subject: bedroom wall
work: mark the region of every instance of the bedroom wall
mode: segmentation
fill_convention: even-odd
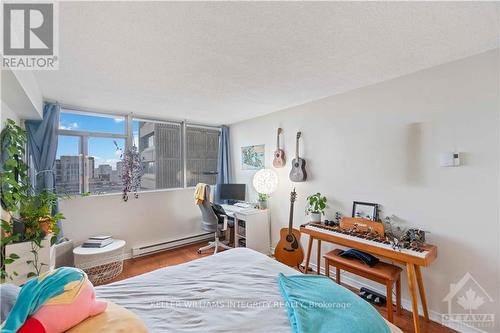
[[[129,198],[128,202],[123,202],[120,194],[116,194],[82,197],[75,197],[61,201],[60,208],[66,218],[63,223],[64,237],[74,240],[78,245],[90,236],[100,234],[108,234],[117,239],[124,239],[127,243],[125,251],[127,256],[130,256],[132,248],[204,234],[200,226],[201,217],[199,208],[194,204],[194,189],[181,189],[140,193],[139,199]]]
[[[11,119],[15,121],[15,122],[19,124],[20,123],[20,119],[19,115],[12,110],[8,105],[3,102],[5,101],[1,101],[1,108],[0,112],[1,124],[1,128],[3,129],[5,125],[7,119]]]
[[[43,111],[43,98],[38,85],[31,71],[23,71],[25,70],[15,71],[2,69],[0,79],[2,106],[2,113],[14,110],[19,119],[41,119]],[[9,106],[5,111],[3,110],[5,106]]]
[[[293,156],[296,131],[302,131],[301,153],[306,160],[309,179],[304,183],[291,183],[288,178],[290,163],[284,169],[277,169],[280,181],[279,187],[270,200],[273,246],[278,241],[280,228],[286,226],[288,219],[289,191],[296,186],[298,194],[294,223],[296,227],[306,221],[304,214],[305,198],[312,193],[321,192],[328,197],[327,217],[332,218],[336,210],[350,216],[353,200],[381,203],[383,215],[396,215],[409,225],[431,231],[427,239],[438,246],[438,259],[428,268],[423,270],[429,304],[434,320],[438,314],[447,312],[447,305],[443,300],[452,283],[457,282],[469,271],[494,299],[499,293],[499,160],[499,49],[342,94],[319,100],[232,125],[231,135],[234,181],[250,184],[254,172],[241,170],[241,146],[266,144],[265,167],[271,167],[276,141],[276,128],[283,127],[285,140],[284,147],[290,160]],[[460,151],[463,157],[463,166],[456,168],[439,168],[438,153],[448,151]],[[493,303],[482,306],[483,313],[499,313],[499,300],[495,299]],[[323,244],[323,254],[335,247],[331,245]],[[353,283],[368,283],[364,280],[351,276]],[[257,194],[250,188],[250,198],[255,200]],[[407,291],[404,287],[404,299],[409,299]]]

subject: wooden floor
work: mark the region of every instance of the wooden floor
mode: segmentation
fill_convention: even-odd
[[[112,281],[113,282],[121,280],[148,272],[156,269],[175,265],[210,255],[210,251],[203,254],[197,254],[197,249],[207,243],[199,243],[139,258],[124,261],[124,268],[122,274]],[[402,329],[405,332],[414,332],[411,312],[404,310],[400,316],[394,314],[395,325]],[[435,322],[427,322],[421,316],[421,331],[425,333],[439,333],[456,332]],[[385,318],[386,316],[386,311],[385,307],[374,306]]]

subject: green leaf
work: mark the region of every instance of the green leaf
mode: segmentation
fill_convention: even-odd
[[[20,258],[17,254],[13,253],[12,252],[9,256],[10,258],[15,259],[19,259]]]
[[[2,219],[0,224],[2,229],[5,231],[10,232],[12,229],[12,225],[8,222],[7,221]]]
[[[14,259],[9,258],[5,258],[4,261],[5,264],[10,264],[14,262]]]
[[[27,278],[31,278],[37,276],[34,272],[30,272],[27,274]]]

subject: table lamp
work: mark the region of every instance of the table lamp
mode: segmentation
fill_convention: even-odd
[[[278,175],[274,170],[270,169],[261,169],[254,175],[253,180],[253,185],[255,189],[259,196],[259,206],[262,210],[267,208],[267,200],[270,194],[271,194],[277,189],[278,181]]]

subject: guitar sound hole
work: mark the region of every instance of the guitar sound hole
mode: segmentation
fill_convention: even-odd
[[[288,242],[292,242],[293,240],[293,236],[292,235],[288,235],[287,234],[286,239]]]
[[[299,167],[299,164],[297,163],[295,163],[295,167]]]

